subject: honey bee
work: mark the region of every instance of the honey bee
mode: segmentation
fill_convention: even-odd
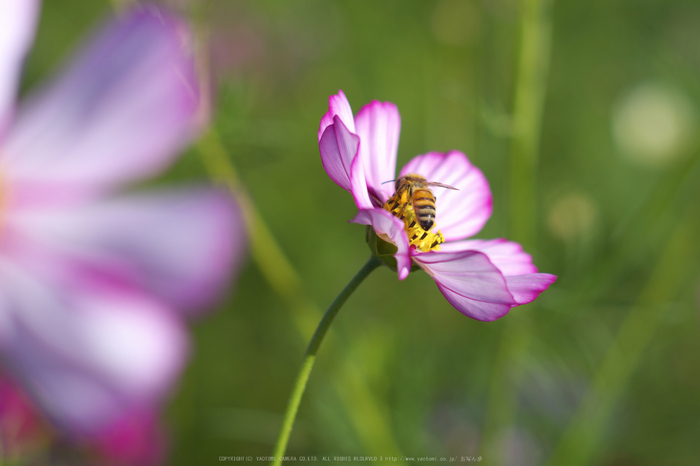
[[[395,193],[387,202],[390,211],[394,209],[401,203],[404,204],[397,216],[401,216],[407,205],[411,205],[415,213],[416,219],[421,228],[427,232],[431,229],[434,224],[436,213],[435,197],[429,188],[432,186],[445,188],[454,190],[458,190],[457,188],[438,182],[427,181],[426,178],[416,174],[410,174],[400,178],[395,181]]]

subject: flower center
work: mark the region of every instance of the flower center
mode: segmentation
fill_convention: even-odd
[[[417,221],[415,212],[407,191],[396,192],[382,207],[387,210],[397,217],[403,220],[406,232],[409,240],[409,244],[414,245],[420,252],[437,251],[441,249],[439,245],[445,241],[444,237],[440,230],[436,233],[424,230]]]

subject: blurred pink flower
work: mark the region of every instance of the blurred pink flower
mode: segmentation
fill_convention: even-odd
[[[36,412],[31,402],[17,385],[0,373],[0,449],[4,457],[16,457],[21,455],[42,437],[42,419]]]
[[[92,457],[102,466],[148,466],[161,464],[166,457],[166,435],[159,423],[156,411],[123,412],[119,419],[112,422],[104,429],[89,438],[75,439],[84,448],[85,456]],[[0,450],[5,457],[17,460],[34,456],[49,443],[54,443],[54,451],[58,445],[56,432],[52,430],[31,400],[20,387],[4,374],[0,372]]]
[[[489,186],[481,171],[472,165],[462,152],[452,151],[445,154],[433,152],[413,158],[401,171],[398,176],[417,174],[429,180],[453,186],[459,190],[437,190],[435,229],[438,233],[427,232],[429,241],[407,235],[409,226],[383,206],[394,193],[394,184],[384,182],[395,179],[396,161],[400,128],[400,118],[396,105],[374,101],[367,105],[354,117],[344,92],[329,98],[329,110],[322,118],[318,134],[319,147],[324,168],[334,182],[351,193],[359,210],[352,222],[371,226],[379,237],[396,246],[394,255],[399,280],[406,278],[415,264],[431,276],[444,296],[457,310],[477,320],[492,321],[505,315],[513,307],[531,302],[557,278],[553,275],[537,272],[530,255],[524,252],[519,244],[502,239],[486,240],[464,240],[479,232],[491,215],[492,201]]]
[[[118,421],[113,423],[94,440],[92,446],[99,460],[99,464],[105,466],[148,466],[162,464],[166,457],[166,439],[159,422],[158,418],[153,411],[137,411],[124,414]]]
[[[163,171],[202,125],[199,87],[187,42],[187,28],[179,19],[156,7],[141,7],[106,25],[56,78],[16,109],[13,104],[22,60],[30,44],[39,10],[38,0],[13,0],[0,3],[0,352],[2,359],[55,425],[78,437],[108,436],[130,413],[154,413],[174,383],[186,359],[188,340],[183,318],[208,305],[231,279],[230,271],[239,261],[245,239],[239,209],[229,196],[206,187],[115,195],[115,189]]]

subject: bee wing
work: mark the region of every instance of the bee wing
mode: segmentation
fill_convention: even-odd
[[[445,188],[455,190],[459,190],[458,188],[452,187],[452,186],[437,182],[426,182],[425,184],[428,186],[433,186]]]

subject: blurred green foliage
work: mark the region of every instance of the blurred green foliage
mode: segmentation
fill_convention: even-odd
[[[539,269],[560,277],[538,300],[491,324],[469,320],[451,307],[424,273],[413,273],[402,283],[387,268],[376,271],[347,302],[320,352],[291,440],[288,455],[483,456],[484,464],[586,464],[623,465],[698,464],[700,430],[699,247],[700,153],[697,132],[700,114],[700,2],[684,0],[557,1],[550,6],[551,50],[538,139],[534,244],[527,247]],[[301,279],[301,289],[291,298],[275,292],[253,256],[220,309],[193,325],[193,357],[166,411],[174,465],[210,464],[222,456],[269,456],[308,336],[308,326],[331,301],[368,258],[363,226],[346,223],[356,211],[351,197],[325,176],[315,138],[330,95],[343,88],[355,112],[372,99],[395,102],[403,116],[398,166],[426,151],[463,150],[487,176],[494,194],[494,213],[479,238],[512,237],[509,213],[514,94],[518,84],[522,5],[515,0],[365,1],[298,0],[293,2],[196,0],[176,3],[208,40],[214,107],[211,128],[254,206]],[[96,23],[113,9],[112,2],[45,1],[36,44],[26,65],[23,92],[48,77]],[[162,182],[207,182],[206,144],[189,150]]]

